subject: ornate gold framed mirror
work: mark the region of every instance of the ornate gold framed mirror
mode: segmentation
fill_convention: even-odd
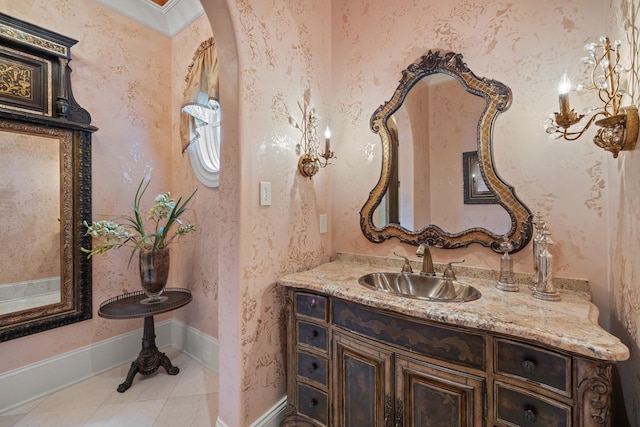
[[[0,252],[0,342],[92,318],[92,299],[91,262],[80,248],[91,248],[91,238],[84,232],[83,221],[91,221],[91,135],[98,129],[90,124],[91,117],[73,98],[69,66],[71,46],[77,41],[0,13],[0,234],[4,237]]]
[[[360,212],[361,229],[369,241],[380,242],[395,237],[404,242],[418,245],[423,243],[447,249],[465,247],[472,243],[478,243],[497,251],[504,235],[512,242],[515,253],[525,247],[532,236],[532,213],[515,194],[515,189],[501,178],[494,165],[492,140],[494,123],[498,115],[509,108],[512,96],[510,88],[498,81],[478,77],[465,65],[461,53],[430,51],[403,70],[401,80],[390,100],[375,111],[370,120],[371,131],[380,135],[382,164],[380,177]]]

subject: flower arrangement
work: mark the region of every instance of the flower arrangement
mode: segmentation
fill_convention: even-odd
[[[151,180],[145,177],[139,185],[134,198],[133,209],[133,216],[124,216],[120,218],[127,224],[123,225],[113,220],[106,220],[94,221],[90,226],[85,220],[84,225],[87,229],[86,233],[96,239],[100,239],[101,243],[90,249],[80,248],[83,252],[88,254],[88,258],[107,251],[113,248],[119,248],[124,246],[132,248],[129,264],[137,251],[155,251],[167,248],[174,239],[194,231],[196,227],[191,223],[183,224],[179,218],[186,209],[187,205],[194,195],[197,189],[183,202],[181,196],[176,202],[171,196],[170,192],[157,195],[151,208],[148,213],[147,218],[153,225],[149,230],[145,228],[145,223],[140,210],[141,200]],[[176,223],[180,225],[174,233],[170,235],[170,230]]]

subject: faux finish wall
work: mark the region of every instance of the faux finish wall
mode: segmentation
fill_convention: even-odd
[[[615,379],[621,383],[622,395],[614,396],[613,425],[619,426],[632,425],[640,425],[640,235],[640,153],[637,147],[635,151],[621,153],[619,160],[609,159],[608,166],[610,187],[609,204],[611,224],[610,261],[610,272],[613,288],[611,295],[612,316],[611,323],[611,331],[621,339],[630,349],[630,360],[617,364],[618,370]],[[640,107],[640,36],[637,31],[640,20],[640,1],[636,0],[612,0],[611,38],[622,40],[624,49],[624,67],[633,71],[628,75],[629,91],[633,96],[633,104]]]
[[[602,324],[608,325],[610,280],[607,270],[608,246],[607,163],[608,155],[591,143],[593,132],[574,143],[555,139],[545,133],[543,123],[548,115],[558,109],[557,82],[566,69],[574,79],[584,76],[580,64],[584,44],[605,32],[610,5],[598,0],[571,0],[560,3],[549,0],[533,1],[497,0],[493,1],[461,0],[430,2],[407,0],[392,2],[381,0],[333,0],[332,5],[334,108],[333,128],[340,159],[330,173],[334,183],[332,220],[333,251],[392,255],[394,251],[415,257],[415,248],[393,240],[380,244],[369,243],[361,233],[358,222],[360,209],[380,174],[380,139],[369,128],[369,119],[376,108],[391,97],[404,68],[430,49],[463,53],[466,64],[480,77],[495,78],[513,90],[513,103],[510,109],[498,117],[494,131],[495,164],[504,180],[515,186],[517,195],[534,211],[541,211],[549,224],[555,244],[556,275],[590,280]],[[465,258],[468,265],[499,267],[499,255],[478,245],[458,250],[433,250],[434,260],[441,262]],[[516,271],[532,272],[530,247],[515,256]],[[575,107],[580,110],[594,101],[574,98]]]
[[[622,339],[631,349],[631,360],[617,364],[621,374],[616,375],[625,395],[614,395],[614,426],[640,425],[640,287],[638,283],[640,275],[639,183],[640,157],[638,150],[622,153],[617,161],[592,143],[594,129],[575,142],[554,139],[545,133],[543,124],[547,116],[558,109],[556,85],[565,69],[576,83],[587,74],[580,62],[585,44],[605,34],[623,41],[623,58],[632,69],[630,89],[637,106],[640,71],[640,45],[637,33],[640,5],[639,0],[571,0],[561,3],[545,0],[537,2],[456,0],[448,2],[428,2],[409,0],[391,3],[380,0],[334,0],[332,4],[334,100],[334,133],[342,144],[335,149],[343,156],[332,174],[335,184],[333,195],[333,250],[390,255],[396,250],[413,256],[416,249],[394,240],[377,245],[365,240],[357,225],[358,212],[379,177],[380,139],[368,129],[369,117],[378,106],[392,95],[403,68],[431,48],[463,53],[468,66],[478,75],[497,79],[511,87],[514,99],[511,108],[497,119],[495,130],[495,162],[502,177],[516,188],[517,193],[534,212],[541,211],[549,223],[555,243],[556,275],[589,279],[600,314],[600,323]],[[465,258],[468,265],[498,267],[499,256],[477,245],[466,249],[451,251],[433,251],[436,262]],[[515,256],[517,271],[531,272],[530,246]],[[596,103],[594,94],[572,95],[572,106],[578,111]]]
[[[320,235],[318,213],[330,213],[331,205],[330,181],[335,166],[322,170],[311,180],[298,174],[295,147],[301,136],[287,121],[290,115],[300,122],[301,113],[297,105],[307,99],[320,116],[320,135],[327,124],[333,127],[330,104],[331,73],[330,66],[331,42],[330,8],[323,2],[265,0],[258,2],[247,0],[233,1],[203,0],[202,4],[209,17],[222,59],[221,87],[222,125],[221,147],[222,161],[220,193],[219,304],[220,371],[225,373],[220,379],[220,418],[228,426],[249,425],[285,395],[284,349],[286,344],[283,291],[275,282],[279,275],[308,268],[329,260],[331,233]],[[259,181],[272,182],[272,206],[259,206]],[[229,16],[234,29],[224,20]]]
[[[461,0],[443,2],[363,0],[334,0],[329,4],[287,0],[202,0],[224,61],[221,75],[223,116],[221,189],[198,189],[196,220],[202,232],[188,254],[179,254],[174,280],[193,284],[200,297],[218,301],[218,324],[206,305],[194,304],[194,312],[178,314],[181,319],[219,337],[221,348],[221,419],[229,426],[249,425],[285,394],[283,295],[275,283],[280,274],[309,268],[327,260],[336,250],[389,255],[395,250],[412,256],[416,248],[393,241],[373,245],[361,235],[358,212],[379,176],[380,141],[368,128],[370,114],[394,92],[401,70],[430,48],[462,52],[469,67],[479,75],[494,78],[513,88],[513,107],[496,121],[495,160],[501,174],[532,209],[544,212],[556,241],[557,274],[589,279],[605,326],[609,322],[610,292],[615,282],[616,326],[627,333],[638,360],[638,274],[637,197],[637,153],[624,153],[616,163],[590,142],[592,132],[573,144],[546,136],[542,123],[557,107],[556,83],[564,70],[577,77],[582,46],[612,28],[624,36],[637,26],[637,0],[569,0],[561,4],[547,0],[534,2]],[[174,194],[187,194],[196,184],[187,168],[188,159],[174,154],[178,145],[175,112],[181,90],[178,83],[197,46],[209,33],[201,19],[173,41],[87,0],[0,0],[1,11],[78,39],[72,63],[75,98],[93,114],[93,123],[101,129],[94,136],[94,215],[126,213],[140,177],[153,171],[153,195],[175,184]],[[96,317],[89,321],[0,344],[0,372],[12,369],[141,327],[137,321],[109,321]],[[330,124],[333,134],[332,145],[339,158],[310,181],[297,174],[295,146],[301,135],[287,123],[289,114],[299,119],[297,104],[307,94],[321,117],[321,129]],[[94,266],[94,312],[102,299],[138,288],[135,269],[124,269],[128,253],[121,251],[97,257]],[[497,267],[498,255],[475,245],[469,249],[433,252],[437,262],[465,257],[469,265]],[[638,401],[637,362],[624,381],[629,406]],[[258,181],[272,182],[272,207],[258,206]],[[518,271],[530,271],[531,260],[527,249],[516,256]],[[329,234],[318,234],[318,213],[329,213]],[[574,99],[577,109],[591,104],[590,99]],[[602,18],[613,14],[617,17],[609,27]]]
[[[176,310],[174,317],[195,328],[213,337],[218,337],[218,263],[219,207],[219,190],[206,187],[197,180],[191,167],[188,154],[180,155],[179,113],[186,84],[187,70],[199,45],[213,35],[207,16],[203,15],[173,38],[171,42],[171,73],[172,91],[170,115],[172,126],[171,168],[172,186],[176,195],[187,195],[197,188],[197,197],[190,205],[189,218],[193,218],[198,226],[196,234],[190,236],[173,252],[175,261],[172,265],[172,275],[174,286],[185,287],[192,291],[193,301],[186,310]]]
[[[171,92],[171,57],[166,55],[171,49],[171,39],[115,13],[95,2],[82,0],[61,0],[53,2],[45,0],[0,0],[0,11],[73,38],[79,41],[72,49],[72,82],[74,97],[92,116],[92,124],[99,128],[92,138],[93,190],[93,219],[102,219],[106,215],[130,214],[134,194],[141,179],[148,173],[152,173],[152,182],[145,199],[145,210],[149,208],[156,194],[170,190],[171,178],[171,99],[165,95]],[[0,343],[0,373],[98,342],[141,327],[140,320],[106,320],[97,316],[97,309],[102,301],[125,292],[139,290],[139,274],[135,262],[127,269],[129,250],[119,249],[95,257],[93,263],[93,319],[14,340]]]

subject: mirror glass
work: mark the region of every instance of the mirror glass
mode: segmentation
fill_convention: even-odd
[[[0,109],[0,229],[4,239],[0,252],[0,342],[91,318],[91,263],[79,248],[91,246],[90,237],[81,229],[82,221],[91,219],[90,134],[96,129],[88,125],[63,123],[71,128],[48,126],[44,123],[31,123],[14,116],[9,120],[4,119],[5,114]],[[37,122],[47,122],[42,117]],[[73,129],[78,126],[87,130]]]
[[[431,224],[437,224],[445,230],[457,232],[482,224],[497,234],[508,233],[511,223],[508,212],[499,204],[471,204],[464,201],[463,153],[476,150],[478,124],[487,103],[482,97],[468,92],[458,80],[446,74],[433,74],[420,79],[408,93],[400,107],[388,120],[387,126],[391,131],[391,145],[393,168],[397,170],[397,174],[392,174],[387,195],[374,216],[374,224],[379,227],[394,223],[411,230],[419,230]],[[472,174],[483,183],[479,167]]]
[[[60,283],[60,140],[56,138],[4,131],[0,135],[0,233],[3,237],[3,243],[0,249],[0,269],[3,273],[0,277],[0,315],[8,313],[61,302]]]
[[[531,212],[515,195],[514,189],[501,179],[493,164],[492,129],[496,116],[510,106],[511,90],[501,83],[474,75],[462,60],[462,54],[430,52],[403,71],[403,77],[391,100],[380,107],[371,118],[372,130],[380,135],[383,146],[381,178],[361,211],[361,226],[366,237],[377,243],[393,236],[412,244],[426,243],[446,248],[462,247],[474,242],[497,249],[504,236],[508,236],[514,245],[514,252],[525,246],[531,237]]]
[[[0,342],[89,319],[92,315],[92,279],[91,262],[80,248],[91,248],[91,237],[84,232],[83,221],[91,221],[91,135],[98,129],[91,125],[91,115],[74,100],[71,82],[71,48],[77,41],[62,35],[0,13],[0,235],[2,239],[0,250]]]

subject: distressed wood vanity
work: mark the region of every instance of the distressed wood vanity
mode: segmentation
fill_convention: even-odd
[[[483,295],[479,300],[462,303],[429,302],[391,295],[358,285],[358,277],[376,271],[399,271],[400,264],[381,258],[339,254],[336,260],[308,271],[287,275],[279,281],[287,290],[289,306],[288,335],[287,415],[281,426],[469,426],[610,426],[611,367],[614,363],[628,358],[628,349],[616,338],[599,327],[597,310],[587,292],[561,289],[562,301],[552,302],[534,299],[526,289],[513,294],[497,290],[490,279],[459,277],[472,283]]]

